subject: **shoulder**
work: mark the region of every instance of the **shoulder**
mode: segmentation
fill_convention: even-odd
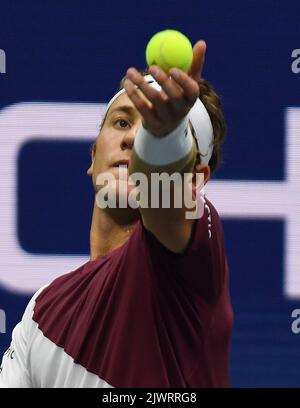
[[[33,320],[38,321],[37,316],[41,316],[44,314],[48,316],[51,315],[51,311],[56,310],[58,306],[63,308],[67,306],[67,299],[76,298],[78,290],[82,291],[84,287],[85,287],[89,284],[95,270],[94,266],[99,261],[89,261],[79,267],[74,271],[61,275],[36,293],[32,300],[33,312]],[[63,310],[61,310],[62,314]]]
[[[27,305],[25,310],[21,321],[22,325],[24,331],[29,332],[31,323],[32,323],[32,317],[37,298],[38,298],[43,291],[50,285],[46,284],[35,292]]]

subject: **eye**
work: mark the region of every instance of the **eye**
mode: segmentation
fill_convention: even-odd
[[[114,123],[115,126],[119,129],[125,129],[131,126],[129,124],[126,120],[122,119],[117,119]]]

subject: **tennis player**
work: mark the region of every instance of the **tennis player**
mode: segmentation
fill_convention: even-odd
[[[196,207],[200,201],[203,206],[200,218],[187,217],[185,204],[177,208],[171,198],[169,209],[161,205],[136,208],[118,205],[101,208],[97,199],[103,188],[98,182],[100,176],[108,172],[120,182],[120,170],[128,174],[144,174],[148,181],[154,173],[202,175],[204,185],[219,163],[225,128],[223,115],[219,98],[209,83],[200,77],[204,60],[206,45],[200,40],[194,47],[194,61],[188,74],[178,69],[171,69],[168,75],[156,66],[150,67],[146,76],[131,67],[122,82],[120,91],[110,100],[99,134],[92,150],[92,162],[88,172],[92,177],[96,197],[93,212],[90,237],[91,259],[74,271],[58,278],[37,292],[28,305],[21,321],[13,331],[11,344],[3,358],[0,376],[0,387],[229,387],[229,359],[232,323],[233,318],[228,285],[228,272],[222,227],[217,211],[204,194],[203,187],[192,178],[192,190]],[[133,187],[128,185],[128,198]],[[115,192],[121,191],[118,182]]]

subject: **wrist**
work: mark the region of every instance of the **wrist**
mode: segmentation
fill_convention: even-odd
[[[168,134],[162,137],[155,136],[141,125],[135,138],[134,145],[135,152],[141,160],[151,165],[166,165],[181,160],[189,154],[193,145],[193,137],[189,125],[188,115],[186,116],[176,128]]]

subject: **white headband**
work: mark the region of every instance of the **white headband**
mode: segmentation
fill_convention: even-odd
[[[210,159],[212,155],[213,147],[213,129],[211,121],[207,111],[204,105],[201,100],[198,98],[188,114],[188,117],[194,129],[197,140],[198,148],[201,154],[201,163],[208,164]],[[149,84],[157,90],[160,91],[161,87],[150,74],[143,77]],[[111,106],[118,97],[126,91],[123,87],[108,103],[106,110],[106,113]]]

